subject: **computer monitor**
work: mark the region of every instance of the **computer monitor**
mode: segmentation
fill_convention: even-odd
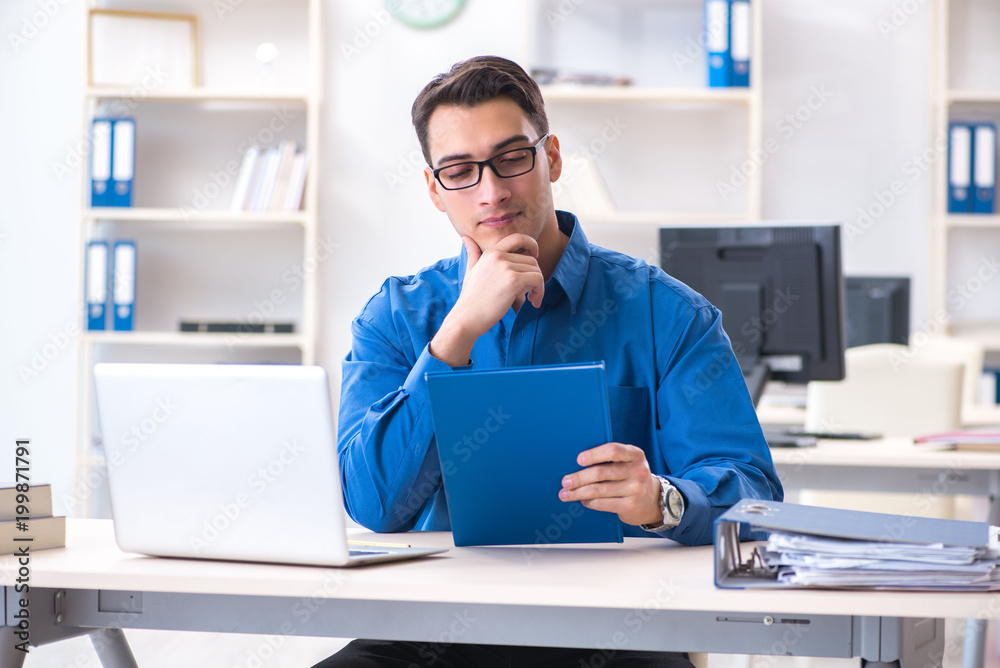
[[[753,369],[766,368],[773,379],[802,384],[810,380],[841,380],[845,373],[844,287],[841,265],[840,226],[836,224],[755,224],[726,227],[695,226],[660,228],[661,268],[700,293],[722,312],[722,322],[750,385]],[[762,383],[750,388],[755,404],[762,389]]]
[[[876,343],[895,343],[907,345],[909,337],[910,301],[910,277],[845,276],[847,348]]]

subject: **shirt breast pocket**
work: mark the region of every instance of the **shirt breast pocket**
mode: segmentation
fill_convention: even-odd
[[[609,385],[608,392],[611,420],[612,433],[614,441],[639,447],[648,452],[651,439],[652,424],[650,407],[649,392],[648,388],[638,387],[617,386]]]

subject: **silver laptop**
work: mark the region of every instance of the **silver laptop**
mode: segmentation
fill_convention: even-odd
[[[337,566],[349,566],[423,556],[446,551],[437,549],[348,545],[344,509],[327,376],[321,367],[265,365],[162,364],[101,364],[95,365],[97,403],[109,478],[110,497],[117,543],[125,551],[161,556]]]

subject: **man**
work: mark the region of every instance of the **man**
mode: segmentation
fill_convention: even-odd
[[[484,368],[605,360],[614,441],[579,453],[579,470],[566,471],[559,498],[618,515],[628,536],[661,536],[689,544],[710,544],[713,518],[742,497],[781,499],[783,493],[718,311],[692,290],[642,261],[589,244],[575,216],[554,210],[551,185],[563,170],[558,138],[550,133],[539,88],[517,64],[497,57],[478,57],[459,63],[426,86],[412,106],[413,122],[429,167],[425,171],[429,196],[461,236],[462,251],[411,276],[389,278],[353,322],[353,346],[344,363],[338,446],[347,507],[354,520],[377,532],[450,529],[424,374],[463,367]],[[576,666],[593,651],[582,650],[453,645],[444,656],[434,654],[436,665],[501,665]],[[419,644],[356,641],[321,666],[424,665]],[[620,651],[607,665],[689,666],[685,655]],[[573,420],[572,415],[550,415],[551,420]]]

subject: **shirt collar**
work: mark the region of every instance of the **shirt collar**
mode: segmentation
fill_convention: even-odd
[[[556,210],[557,220],[560,231],[570,237],[569,241],[550,279],[558,283],[570,301],[571,313],[575,311],[585,283],[590,256],[590,245],[574,214]],[[468,258],[463,244],[458,259],[458,277],[460,287],[464,280]]]
[[[556,281],[562,288],[570,302],[571,312],[575,313],[577,306],[585,284],[590,257],[590,244],[574,214],[563,211],[556,211],[557,219],[560,231],[570,237],[567,245],[550,279]]]

